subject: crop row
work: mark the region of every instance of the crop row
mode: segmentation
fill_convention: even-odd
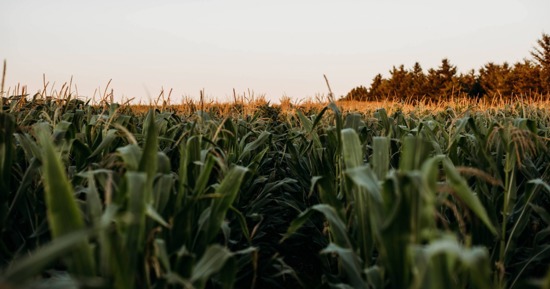
[[[44,288],[216,288],[550,288],[550,179],[549,122],[546,112],[525,105],[520,115],[497,109],[491,112],[471,111],[459,115],[452,109],[418,115],[379,109],[369,115],[342,112],[334,102],[307,115],[299,110],[278,114],[266,107],[252,114],[220,115],[199,111],[184,115],[163,108],[142,113],[114,104],[103,107],[71,102],[5,106],[0,118],[0,287]]]

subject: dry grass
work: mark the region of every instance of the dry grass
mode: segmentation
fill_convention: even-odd
[[[527,117],[526,112],[539,114],[538,118],[550,116],[550,96],[546,95],[518,96],[504,97],[500,94],[493,97],[471,98],[464,96],[458,96],[445,100],[435,100],[411,98],[368,101],[335,100],[342,112],[357,112],[368,115],[383,107],[390,114],[400,111],[404,113],[427,114],[433,114],[450,109],[458,115],[462,115],[466,112],[480,112],[495,115],[504,109],[513,115]],[[202,91],[199,100],[184,96],[180,103],[174,103],[172,97],[172,89],[166,93],[163,88],[156,98],[145,101],[132,98],[125,98],[119,103],[121,108],[129,108],[135,112],[147,112],[151,107],[163,111],[167,110],[185,114],[195,114],[198,110],[223,115],[242,114],[247,115],[254,114],[257,110],[272,107],[284,114],[292,114],[297,109],[307,112],[318,112],[327,106],[331,97],[319,94],[314,97],[303,99],[292,99],[287,96],[282,96],[276,104],[268,101],[265,95],[257,95],[250,91],[240,94],[234,93],[233,101],[225,102],[206,99]],[[98,88],[91,99],[78,96],[77,86],[71,81],[62,85],[58,91],[55,87],[55,83],[51,84],[44,79],[43,88],[31,96],[25,85],[18,85],[3,91],[8,99],[24,103],[30,99],[34,102],[53,100],[59,102],[68,101],[72,99],[80,99],[93,105],[106,107],[115,102],[114,90],[110,88],[110,81],[103,90]]]
[[[383,107],[389,115],[399,111],[405,113],[413,113],[421,115],[428,114],[434,114],[448,110],[451,110],[459,116],[467,112],[475,112],[493,115],[504,109],[510,114],[527,117],[526,112],[538,112],[543,115],[550,115],[550,100],[539,97],[526,99],[502,98],[497,100],[461,98],[443,102],[433,102],[415,103],[407,101],[396,101],[392,100],[384,101],[336,101],[337,106],[345,113],[354,112],[369,115]],[[131,105],[132,110],[139,112],[145,112],[152,107],[162,110],[166,109],[184,114],[192,114],[199,110],[203,111],[220,113],[222,115],[228,115],[235,113],[248,115],[253,114],[259,109],[266,106],[270,106],[280,110],[284,114],[292,114],[298,109],[307,112],[318,112],[328,105],[329,101],[319,101],[310,99],[305,101],[293,101],[287,97],[282,97],[279,104],[271,104],[264,98],[248,101],[222,102],[213,101],[205,102],[189,100],[182,104],[168,105]]]

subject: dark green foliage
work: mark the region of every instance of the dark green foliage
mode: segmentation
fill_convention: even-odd
[[[0,286],[33,286],[43,283],[55,289],[67,284],[95,288],[503,288],[523,288],[547,280],[550,257],[550,169],[548,112],[531,106],[505,108],[491,112],[460,112],[449,109],[437,114],[427,111],[421,115],[387,112],[384,108],[367,115],[356,112],[344,114],[334,102],[309,114],[299,111],[289,113],[265,104],[252,115],[220,116],[204,112],[181,115],[163,109],[141,114],[114,104],[103,109],[80,103],[55,101],[43,104],[13,105],[9,112],[0,113],[0,201],[3,217],[0,247]],[[455,69],[448,63],[425,76],[419,64],[414,66],[414,78],[437,77],[439,86],[447,89]],[[394,69],[394,74],[408,75],[402,66]]]

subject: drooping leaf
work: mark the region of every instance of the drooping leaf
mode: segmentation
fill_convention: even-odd
[[[287,231],[287,232],[281,240],[281,242],[287,239],[306,223],[314,212],[322,213],[329,223],[332,235],[334,239],[334,243],[339,246],[343,248],[352,248],[352,244],[348,236],[346,227],[344,223],[337,213],[335,209],[325,204],[319,204],[313,206],[309,208],[303,212],[295,219],[291,223]]]
[[[477,196],[472,192],[468,186],[467,182],[460,175],[450,160],[447,158],[443,160],[443,167],[445,171],[450,185],[453,189],[456,194],[468,207],[468,208],[474,212],[493,234],[497,234],[496,228],[494,226],[491,222],[484,207]]]
[[[351,248],[343,248],[333,243],[331,243],[325,248],[320,252],[323,254],[333,254],[333,253],[338,255],[342,264],[343,270],[348,278],[351,285],[355,288],[361,288],[365,289],[369,287],[362,278],[361,275],[362,270],[358,257],[355,253]]]
[[[226,248],[219,245],[210,245],[206,250],[204,254],[197,263],[193,269],[191,276],[190,281],[196,284],[197,288],[203,288],[206,281],[211,275],[219,271],[224,265],[227,260],[232,257],[232,253]]]

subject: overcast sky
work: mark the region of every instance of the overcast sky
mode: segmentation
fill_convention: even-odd
[[[447,58],[462,71],[478,68],[489,61],[500,63],[506,61],[513,63],[529,56],[529,52],[543,33],[550,33],[550,0],[500,1],[467,0],[463,1],[421,0],[362,1],[356,0],[300,0],[256,1],[240,0],[228,1],[214,0],[150,1],[0,0],[0,58],[8,61],[6,85],[12,87],[18,83],[27,84],[31,94],[42,87],[42,74],[59,88],[73,76],[80,95],[91,97],[97,88],[104,89],[109,79],[117,99],[134,97],[146,100],[148,94],[156,98],[162,87],[173,90],[173,101],[179,101],[183,95],[196,98],[202,88],[210,99],[231,100],[234,88],[239,93],[250,90],[276,101],[285,95],[299,100],[328,92],[322,74],[327,75],[335,94],[339,97],[358,85],[368,85],[377,72],[386,75],[393,65],[412,66],[417,60],[425,70],[438,66],[442,58]]]

